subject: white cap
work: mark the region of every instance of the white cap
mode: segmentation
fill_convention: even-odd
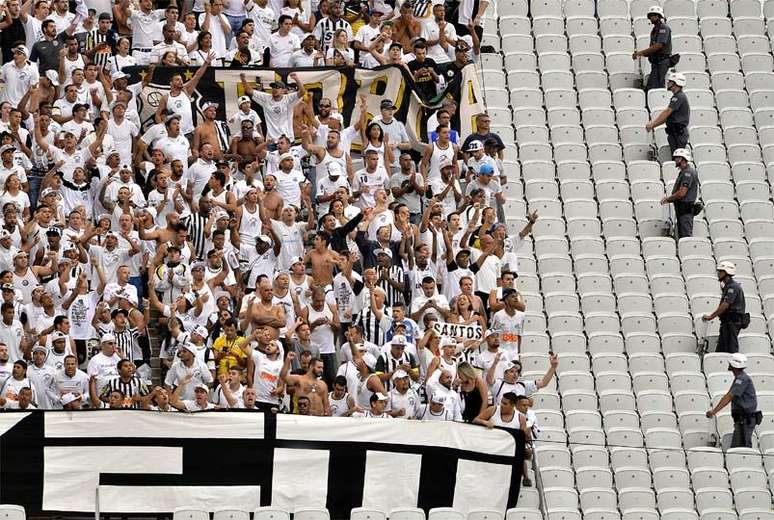
[[[730,356],[729,361],[729,366],[733,368],[740,369],[745,369],[747,366],[747,357],[743,354],[739,353],[735,353]]]
[[[206,384],[202,383],[200,383],[194,386],[194,390],[202,389],[203,390],[209,393],[209,388]]]
[[[285,160],[289,159],[294,161],[295,159],[292,153],[288,152],[285,152],[279,156],[279,158],[278,162],[281,162]]]
[[[67,339],[67,335],[60,331],[53,331],[51,335],[51,339],[52,343],[54,341],[63,340]]]
[[[692,159],[690,152],[687,149],[683,148],[677,148],[672,154],[673,158],[677,157],[681,157],[685,159],[687,161],[691,161]]]
[[[389,400],[388,396],[380,392],[377,392],[372,395],[375,395],[378,401],[387,401]]]
[[[734,263],[729,261],[721,261],[717,266],[717,271],[723,271],[729,275],[734,276],[736,271],[736,267]]]
[[[244,96],[239,97],[238,101],[238,105],[241,105],[242,103],[249,102],[251,101],[249,96],[244,95]]]
[[[654,5],[648,9],[647,16],[648,16],[652,14],[657,14],[662,17],[664,17],[664,12],[662,7],[658,5]]]
[[[372,252],[376,255],[383,254],[389,257],[390,258],[394,257],[393,256],[391,249],[387,248],[378,248]]]
[[[435,390],[432,395],[431,400],[431,402],[438,404],[445,404],[447,399],[447,394],[445,391]]]
[[[482,150],[483,148],[483,143],[479,140],[474,140],[470,142],[466,151],[471,151]]]
[[[101,336],[100,343],[111,342],[115,342],[116,339],[114,335],[110,333],[107,333]]]
[[[206,339],[209,335],[209,331],[206,327],[202,325],[198,325],[193,329],[192,333],[194,333]]]
[[[398,345],[403,346],[405,347],[407,343],[406,337],[402,335],[395,335],[390,342],[391,345]]]
[[[667,81],[671,81],[677,84],[678,86],[683,87],[685,86],[687,81],[685,75],[679,72],[670,72],[667,76]]]
[[[196,348],[193,344],[186,342],[184,342],[179,345],[179,349],[184,349],[189,351],[190,352],[195,355],[196,353]]]
[[[343,168],[340,163],[336,162],[330,162],[328,165],[327,172],[329,176],[333,177],[337,177],[341,176],[343,172]]]
[[[46,71],[45,75],[54,87],[55,86],[59,86],[59,77],[58,72],[52,69],[48,69],[50,70]]]
[[[81,399],[82,396],[78,395],[73,394],[75,393],[70,392],[65,394],[61,396],[61,404],[63,405],[67,405],[71,403]]]
[[[401,369],[394,371],[392,378],[393,380],[402,378],[409,377],[409,375],[405,370]]]
[[[443,348],[447,346],[451,346],[456,348],[457,344],[457,342],[454,338],[448,337],[442,337],[440,341],[439,348]]]
[[[116,80],[128,77],[127,74],[122,71],[116,71],[111,74],[111,79],[112,81],[116,81]]]

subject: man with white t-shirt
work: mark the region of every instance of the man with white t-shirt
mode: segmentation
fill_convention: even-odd
[[[504,308],[493,315],[491,328],[500,332],[500,345],[503,350],[517,356],[519,351],[520,338],[523,333],[524,319],[524,312],[517,310],[516,306],[520,303],[517,291],[514,289],[507,289],[503,291],[503,298]]]
[[[197,347],[189,342],[184,342],[178,345],[178,359],[174,361],[165,378],[164,384],[167,391],[172,392],[187,375],[191,375],[194,385],[187,385],[181,390],[179,395],[181,399],[194,399],[195,395],[194,386],[200,384],[209,384],[213,382],[212,374],[205,363],[197,358]]]
[[[214,0],[210,3],[206,1],[205,6],[205,12],[199,15],[199,21],[202,31],[206,31],[210,32],[212,40],[212,50],[216,52],[218,56],[224,56],[228,50],[228,46],[232,37],[232,29],[228,19],[223,13],[223,0]],[[239,0],[230,0],[234,2]]]
[[[369,56],[369,50],[373,43],[379,36],[381,32],[381,18],[383,14],[382,9],[378,6],[368,10],[368,17],[369,23],[363,26],[358,30],[352,45],[354,49],[359,51],[360,66],[367,66],[366,56]]]
[[[112,113],[113,117],[108,121],[108,134],[113,137],[114,149],[119,152],[121,162],[129,165],[132,161],[132,152],[134,139],[139,135],[139,130],[135,124],[125,119],[126,110],[126,106],[123,102],[117,101],[113,107]]]
[[[116,352],[116,339],[113,334],[109,333],[103,335],[100,340],[101,351],[93,357],[89,362],[87,370],[87,374],[91,377],[97,377],[97,389],[100,393],[104,387],[111,378],[119,375],[117,366],[121,358]]]
[[[5,86],[1,100],[10,102],[13,107],[17,107],[22,98],[32,87],[38,83],[39,79],[38,67],[28,61],[29,53],[27,47],[23,45],[19,45],[13,49],[13,60],[3,65],[1,71]]]
[[[455,47],[457,36],[456,30],[454,24],[450,23],[445,20],[445,7],[443,3],[438,3],[433,6],[433,19],[425,20],[422,24],[421,37],[425,38],[427,47],[427,57],[433,60],[437,63],[447,63],[452,61],[451,56],[449,51]]]
[[[373,149],[367,149],[365,155],[365,167],[357,172],[353,178],[352,187],[353,192],[352,196],[358,200],[357,205],[361,208],[373,208],[376,204],[374,195],[378,189],[382,189],[389,190],[389,184],[390,178],[385,168],[379,165],[379,154],[377,150]]]
[[[279,345],[276,340],[271,340],[271,329],[265,326],[262,331],[258,333],[258,346],[252,352],[251,356],[248,360],[248,373],[247,377],[248,385],[256,390],[256,408],[267,411],[278,406],[280,397],[284,394],[285,383],[279,378],[284,362]]]
[[[297,35],[293,34],[291,30],[293,26],[293,19],[287,15],[281,15],[279,18],[279,26],[278,31],[271,35],[269,39],[270,61],[270,66],[277,68],[289,66],[291,56],[295,50],[299,49],[301,45]]]
[[[287,136],[292,142],[295,138],[293,127],[293,118],[294,106],[304,98],[306,91],[303,84],[295,72],[289,75],[299,89],[293,93],[285,93],[286,85],[281,81],[270,82],[271,94],[256,90],[248,83],[244,73],[239,75],[246,95],[251,96],[256,103],[263,107],[267,130],[266,138],[276,140],[283,135]]]
[[[164,16],[166,11],[160,9],[153,10],[153,0],[140,0],[138,3],[139,9],[135,8],[130,0],[121,0],[118,6],[130,23],[129,24],[132,29],[132,42],[133,56],[136,60],[137,65],[148,65],[150,62],[152,48],[155,42],[154,38],[157,33],[157,26]]]

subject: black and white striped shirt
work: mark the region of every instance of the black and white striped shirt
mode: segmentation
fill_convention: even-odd
[[[135,328],[131,327],[127,327],[122,331],[118,331],[114,330],[113,333],[116,339],[116,351],[122,359],[126,359],[133,361],[142,359],[142,353],[137,340],[140,332]]]
[[[354,321],[354,323],[362,327],[365,341],[373,343],[379,346],[383,345],[386,340],[385,332],[380,325],[380,322],[369,307],[362,310]],[[386,316],[390,311],[386,307],[383,312]]]
[[[418,365],[416,359],[413,355],[407,352],[403,352],[401,356],[397,359],[393,357],[391,352],[383,352],[377,360],[375,373],[378,375],[385,373],[390,373],[396,371],[397,367],[405,364],[415,369]],[[389,392],[393,386],[392,380],[388,380],[383,382],[385,389]]]
[[[110,43],[109,40],[110,32],[103,34],[96,28],[89,32],[87,36],[86,47],[87,51],[104,43]],[[101,68],[105,68],[112,56],[112,52],[109,47],[104,51],[95,52],[91,58],[91,62],[96,64]]]
[[[136,395],[143,396],[147,395],[149,392],[148,386],[137,376],[133,376],[127,381],[123,381],[120,376],[116,376],[108,381],[102,391],[101,398],[106,400],[113,391],[119,391],[123,393],[124,397],[124,408],[140,408],[139,403],[133,402],[131,398]]]
[[[390,284],[389,280],[380,280],[378,286],[385,292],[386,296],[385,302],[388,307],[392,307],[396,302],[405,303],[404,296],[402,292],[398,290]],[[401,282],[405,282],[405,276],[402,267],[393,265],[389,269],[389,278]]]
[[[340,29],[344,29],[348,31],[348,35],[350,40],[352,39],[352,32],[351,25],[345,20],[340,18],[334,22],[329,17],[323,17],[318,23],[314,30],[314,33],[321,43],[322,52],[327,52],[328,48],[332,45],[335,32]]]
[[[207,219],[198,213],[192,213],[192,214],[182,219],[183,222],[186,226],[189,234],[189,239],[193,245],[198,260],[205,260],[205,250],[204,252],[206,241],[205,230]]]

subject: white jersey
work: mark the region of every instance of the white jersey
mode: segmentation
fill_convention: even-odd
[[[279,401],[277,396],[272,396],[271,392],[276,390],[280,378],[280,374],[283,364],[283,358],[280,354],[273,360],[261,352],[255,350],[252,354],[253,364],[254,364],[253,387],[256,392],[256,401],[259,402],[273,404],[278,404]]]
[[[175,114],[180,115],[180,134],[187,134],[194,131],[191,102],[190,98],[185,91],[181,91],[177,96],[174,96],[170,93],[167,100],[167,109]]]
[[[311,333],[311,342],[318,347],[321,354],[331,354],[335,353],[335,336],[332,327],[328,324],[316,327]],[[323,311],[317,311],[310,304],[308,307],[308,321],[310,324],[321,318],[327,318],[331,323],[334,317],[332,311],[327,303],[324,303]]]
[[[514,315],[510,316],[504,308],[493,315],[491,329],[500,332],[500,348],[504,351],[518,354],[520,337],[523,333],[524,319],[525,313],[516,310]]]
[[[442,180],[440,165],[445,158],[453,164],[455,158],[454,147],[450,142],[445,149],[441,148],[437,142],[431,144],[432,148],[432,153],[429,161],[428,178],[427,177],[428,182],[437,182]]]
[[[329,401],[331,412],[331,416],[336,417],[341,417],[349,411],[349,402],[350,396],[346,391],[341,399],[334,399],[334,392],[329,392]]]
[[[500,405],[497,405],[496,409],[491,419],[495,426],[513,429],[520,429],[520,423],[519,419],[520,413],[514,409],[513,417],[509,420],[505,420],[502,415],[502,410]]]
[[[398,417],[408,419],[415,418],[421,405],[419,396],[415,390],[410,387],[405,393],[401,393],[393,387],[388,394],[389,400],[386,410],[393,412],[403,410],[406,412]]]

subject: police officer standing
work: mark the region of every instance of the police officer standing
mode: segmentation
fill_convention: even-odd
[[[662,7],[657,5],[650,8],[647,13],[647,17],[653,25],[650,36],[650,43],[648,48],[633,53],[633,59],[636,60],[641,57],[647,57],[651,65],[651,72],[648,79],[646,90],[654,88],[663,88],[665,83],[665,79],[670,62],[671,48],[671,30],[664,20],[664,13]]]
[[[666,132],[671,153],[680,148],[685,148],[688,143],[689,135],[688,126],[690,122],[690,107],[688,99],[682,88],[686,85],[686,78],[682,73],[670,72],[667,78],[667,89],[672,92],[672,96],[667,107],[653,120],[646,124],[646,130],[651,131],[663,124],[666,123]]]
[[[736,353],[730,356],[728,370],[733,372],[734,380],[729,391],[722,397],[715,407],[705,413],[708,418],[712,418],[730,402],[732,406],[731,413],[734,424],[734,430],[730,448],[747,447],[752,448],[752,434],[757,423],[757,395],[752,380],[745,371],[747,364],[747,358],[744,354]]]
[[[744,292],[740,284],[732,278],[736,271],[735,264],[728,261],[722,261],[717,266],[717,276],[722,285],[722,291],[720,303],[714,312],[701,318],[706,322],[720,316],[720,329],[716,352],[737,353],[739,349],[738,344],[738,333],[745,325],[745,299]]]
[[[694,215],[693,208],[697,197],[698,185],[698,179],[696,171],[689,163],[691,159],[690,153],[685,149],[681,148],[673,151],[673,159],[679,171],[673,187],[672,194],[661,199],[661,204],[674,204],[677,223],[678,239],[692,236]]]

